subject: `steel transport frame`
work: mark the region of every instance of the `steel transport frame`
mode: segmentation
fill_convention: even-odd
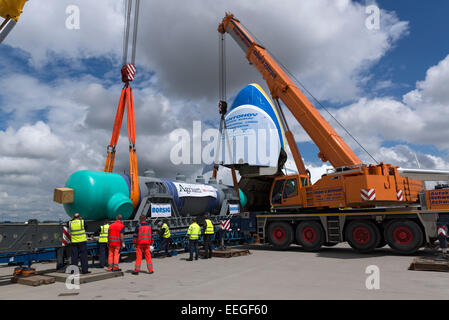
[[[65,263],[65,259],[70,257],[70,245],[66,246],[62,246],[62,239],[63,229],[66,223],[55,224],[39,223],[35,220],[31,220],[27,223],[6,223],[0,224],[0,264],[8,264],[27,265],[29,268],[34,262],[51,261],[56,260],[56,269],[61,268]],[[231,231],[223,231],[225,245],[235,245],[241,243],[249,243],[253,241],[253,237],[246,231],[241,230],[241,216],[211,216],[215,227],[215,231],[212,241],[217,244],[221,235],[220,230],[217,226],[221,220],[231,219]],[[188,248],[188,241],[186,237],[187,228],[185,224],[191,222],[191,217],[172,217],[167,219],[169,225],[178,228],[171,229],[172,243],[170,249],[175,251]],[[120,251],[124,255],[135,253],[132,234],[138,221],[134,220],[125,220],[125,247]],[[98,254],[99,246],[97,240],[88,240],[88,253],[94,262]],[[159,234],[153,234],[155,254],[160,251],[161,241]],[[86,221],[88,228],[88,233],[92,233],[95,228],[103,223],[99,221]],[[157,223],[157,219],[149,219],[153,228]],[[244,221],[243,226],[247,226],[248,222]],[[200,243],[203,239],[201,235]]]

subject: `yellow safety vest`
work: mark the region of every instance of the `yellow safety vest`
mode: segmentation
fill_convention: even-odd
[[[162,229],[166,229],[165,230],[162,237],[165,238],[170,238],[171,234],[168,226],[165,222],[162,226]]]
[[[187,230],[187,235],[188,235],[190,240],[198,240],[201,233],[201,229],[199,225],[195,222],[189,226],[188,232]]]
[[[101,243],[108,243],[108,238],[109,224],[106,224],[102,226],[101,225],[99,238],[98,242]]]
[[[204,233],[207,234],[214,234],[214,227],[211,221],[212,220],[207,219],[205,220],[206,224],[206,229]]]
[[[74,243],[78,243],[87,241],[87,237],[84,228],[84,220],[82,220],[76,219],[69,222],[69,226],[71,238],[71,242]]]

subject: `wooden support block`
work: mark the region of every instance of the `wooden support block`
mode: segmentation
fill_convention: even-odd
[[[411,264],[408,270],[423,271],[430,271],[449,272],[449,261],[441,261],[435,260],[435,257],[429,257],[425,258],[415,258]]]
[[[55,278],[53,277],[37,275],[34,275],[30,276],[16,276],[11,279],[12,283],[17,283],[25,285],[34,286],[38,286],[44,284],[50,284],[55,282]]]
[[[215,257],[228,258],[242,256],[251,254],[249,253],[251,252],[247,249],[227,249],[225,250],[215,250],[212,252],[212,256]]]
[[[80,284],[87,283],[95,281],[99,281],[109,279],[111,278],[124,276],[124,273],[121,271],[116,271],[110,272],[104,271],[96,272],[96,271],[89,274],[80,274],[79,277],[79,282]],[[48,274],[49,276],[54,277],[57,282],[66,282],[67,278],[72,274],[55,272],[54,273],[50,273]]]
[[[54,202],[56,202],[62,204],[69,203],[73,203],[74,201],[74,190],[70,188],[55,188],[54,191]]]

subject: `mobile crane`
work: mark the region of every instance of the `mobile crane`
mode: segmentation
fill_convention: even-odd
[[[256,214],[257,222],[257,232],[261,240],[269,242],[279,248],[285,248],[294,242],[299,243],[305,250],[316,251],[323,245],[332,245],[346,240],[356,251],[368,252],[387,244],[397,251],[406,254],[413,253],[426,243],[437,237],[435,224],[439,214],[449,213],[449,204],[447,195],[444,201],[436,201],[443,191],[433,190],[423,191],[423,181],[401,176],[397,166],[382,163],[365,165],[357,156],[301,91],[265,48],[257,42],[234,15],[227,13],[218,28],[221,38],[228,32],[244,52],[248,61],[260,72],[266,82],[283,122],[286,132],[286,137],[290,147],[298,170],[298,174],[272,176],[267,191],[271,213],[264,212]],[[312,185],[298,150],[296,143],[283,114],[279,100],[283,102],[320,150],[318,157],[324,162],[329,161],[334,168]],[[254,191],[241,187],[247,195]]]

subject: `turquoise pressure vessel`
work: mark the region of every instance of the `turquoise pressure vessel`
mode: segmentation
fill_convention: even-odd
[[[246,206],[247,202],[247,198],[243,191],[239,188],[239,193],[240,203],[243,209]]]
[[[132,201],[130,199],[130,192],[127,181],[121,175],[113,173],[90,171],[85,170],[79,171],[72,174],[67,181],[65,186],[74,190],[74,199],[73,203],[64,204],[64,208],[67,214],[72,218],[75,213],[79,213],[83,219],[88,220],[114,219],[120,214],[125,219],[130,219],[134,209]]]

